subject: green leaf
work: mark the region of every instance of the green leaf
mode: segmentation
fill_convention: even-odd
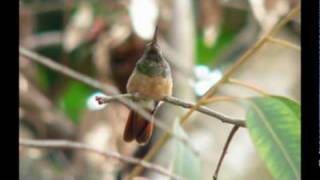
[[[190,148],[184,145],[181,141],[175,140],[175,154],[173,164],[173,173],[174,173],[189,180],[197,180],[202,179],[201,174],[201,162],[199,158],[193,152]],[[174,125],[174,132],[179,135],[187,137],[187,135],[181,126],[178,119],[176,119]]]
[[[89,96],[93,91],[91,88],[81,83],[74,81],[73,81],[64,92],[59,101],[59,107],[71,118],[74,123],[78,123],[79,121],[80,116],[82,112],[86,107],[86,103],[87,99]]]
[[[296,102],[287,98],[278,96],[270,96],[268,97],[259,97],[248,99],[249,109],[246,116],[249,133],[258,152],[275,180],[289,180],[300,179],[300,157],[301,153],[300,149],[301,143],[300,105]]]

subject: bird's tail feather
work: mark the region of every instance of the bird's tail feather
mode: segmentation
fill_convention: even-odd
[[[126,142],[130,142],[134,140],[135,140],[140,144],[146,144],[150,139],[152,135],[154,127],[154,123],[147,120],[136,112],[132,110],[131,109],[125,128],[123,138]],[[156,105],[155,108],[152,110],[146,110],[151,113],[152,117],[154,114],[156,109]]]

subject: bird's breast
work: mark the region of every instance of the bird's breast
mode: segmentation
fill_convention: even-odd
[[[152,99],[156,100],[160,100],[164,98],[164,97],[171,96],[172,92],[172,80],[171,76],[166,77],[160,76],[148,76],[138,72],[139,71],[134,71],[130,77],[127,84],[127,91],[130,93],[138,93],[143,96],[152,98]]]

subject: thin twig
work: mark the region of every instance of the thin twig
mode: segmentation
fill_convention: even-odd
[[[214,173],[213,180],[217,180],[219,171],[220,168],[223,160],[227,152],[227,150],[232,139],[234,135],[239,128],[239,126],[235,125],[232,129],[230,133],[224,146],[223,151],[220,157],[218,164]]]
[[[228,123],[237,125],[241,127],[245,127],[245,121],[240,119],[237,119],[229,117],[226,116],[211,109],[204,106],[199,106],[201,107],[198,107],[197,111],[212,117],[214,117],[220,120],[220,121],[224,123]],[[138,96],[131,94],[123,94],[119,95],[106,97],[101,97],[97,96],[96,98],[100,104],[109,103],[107,102],[117,101],[123,98],[139,98]],[[179,99],[175,97],[170,96],[163,99],[163,101],[174,105],[189,109],[193,107],[194,105],[193,103],[187,102]]]
[[[212,97],[203,101],[203,104],[209,104],[220,101],[235,101],[241,99],[241,97],[229,96],[216,96]]]
[[[230,78],[225,82],[228,83],[233,84],[245,87],[254,91],[264,96],[266,96],[270,93],[268,93],[260,88],[259,88],[252,84],[249,84],[249,83],[238,80],[236,79]]]
[[[41,148],[72,149],[81,150],[96,153],[108,158],[112,158],[120,160],[120,161],[135,164],[140,165],[144,167],[155,171],[163,175],[170,177],[174,179],[184,179],[181,177],[173,174],[168,171],[162,167],[158,165],[154,164],[135,158],[127,156],[121,154],[116,152],[104,151],[94,148],[88,145],[82,143],[64,140],[33,140],[19,139],[19,145],[21,146],[37,148]]]
[[[19,53],[23,56],[30,60],[32,60],[37,62],[53,70],[70,77],[85,84],[97,89],[99,89],[103,91],[108,94],[117,94],[119,93],[117,89],[116,89],[111,86],[107,86],[89,77],[75,71],[65,66],[61,65],[57,63],[53,60],[49,58],[43,56],[20,46],[19,49]]]
[[[204,106],[199,106],[196,110],[210,116],[214,117],[218,119],[222,122],[224,123],[228,123],[237,125],[241,127],[246,127],[245,121],[242,119],[237,119],[229,117],[226,116],[211,109]],[[183,101],[174,97],[167,97],[163,100],[169,103],[177,105],[181,107],[187,108],[189,109],[195,106],[195,104],[188,102]]]
[[[279,21],[269,32],[260,39],[250,48],[239,58],[236,62],[224,75],[215,85],[210,88],[207,92],[198,102],[198,103],[189,110],[186,115],[181,118],[180,121],[181,124],[184,124],[187,120],[198,107],[202,104],[204,100],[211,97],[218,89],[218,87],[226,81],[238,68],[252,56],[255,52],[261,48],[263,44],[267,41],[267,37],[269,37],[278,32],[289,20],[300,12],[300,4],[298,4],[295,8],[291,10],[287,16]],[[152,158],[163,145],[171,138],[170,134],[165,133],[161,138],[160,138],[144,157],[143,160],[148,161]],[[144,168],[140,166],[136,166],[132,171],[129,176],[129,177],[133,177],[141,173],[143,169]]]
[[[297,45],[285,40],[277,38],[269,37],[268,36],[268,41],[272,42],[273,43],[281,45],[285,47],[294,49],[300,51],[301,51],[301,50],[300,46]]]
[[[59,64],[49,58],[45,57],[22,47],[19,47],[19,54],[29,59],[37,62],[45,66],[62,74],[70,77],[94,88],[102,90],[104,92],[109,95],[113,95],[118,94],[118,90],[115,89],[110,86],[105,85],[87,76],[77,72],[65,66]],[[197,150],[192,146],[189,140],[185,137],[175,133],[169,128],[166,124],[159,120],[151,121],[152,117],[151,115],[137,104],[132,101],[127,99],[121,98],[119,101],[138,113],[147,120],[154,123],[157,127],[166,132],[172,135],[183,143],[187,146],[193,151],[197,154],[199,154]]]

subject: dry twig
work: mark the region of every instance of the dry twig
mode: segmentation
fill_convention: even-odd
[[[285,47],[294,49],[298,51],[302,51],[301,50],[300,46],[297,45],[285,40],[277,38],[269,37],[268,40],[269,41],[272,43],[278,44]]]
[[[228,83],[233,84],[245,87],[254,91],[264,96],[266,96],[270,93],[268,93],[260,88],[259,88],[252,84],[238,80],[236,79],[230,78],[225,82]]]
[[[232,129],[228,137],[224,147],[223,150],[223,151],[220,157],[218,164],[214,173],[213,180],[217,180],[218,175],[219,171],[220,168],[223,160],[227,152],[227,150],[232,139],[234,135],[239,128],[239,126],[235,125]]]
[[[169,177],[175,179],[183,179],[183,178],[173,174],[169,172],[161,166],[144,161],[136,158],[125,156],[116,152],[104,151],[94,148],[88,145],[82,143],[63,140],[33,140],[19,139],[19,145],[21,146],[37,148],[46,148],[67,149],[73,149],[86,151],[95,153],[106,157],[121,160],[119,161],[135,164],[140,165],[144,167],[155,171],[161,174]]]

